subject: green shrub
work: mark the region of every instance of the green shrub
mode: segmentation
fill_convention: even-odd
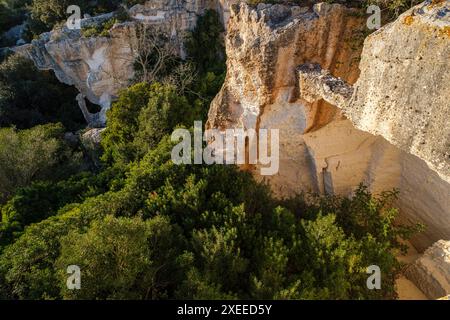
[[[30,8],[30,14],[29,23],[33,34],[38,35],[43,32],[51,30],[56,24],[66,20],[69,16],[66,12],[69,5],[78,5],[80,8],[82,13],[88,13],[92,15],[97,15],[110,12],[117,10],[119,21],[127,17],[121,7],[121,3],[132,4],[139,1],[104,0],[95,1],[91,3],[87,1],[75,0],[77,1],[67,0],[32,0]],[[103,29],[99,32],[106,31],[106,29]]]
[[[82,202],[89,197],[95,196],[107,191],[111,180],[108,176],[109,172],[105,171],[99,174],[95,174],[88,172],[84,172],[72,176],[66,180],[63,180],[56,183],[52,181],[37,181],[28,186],[18,189],[13,196],[1,209],[0,232],[0,247],[7,245],[15,241],[22,233],[25,226],[41,221],[56,214],[58,210],[68,204],[72,204]]]
[[[114,24],[120,22],[115,18],[111,18],[99,24],[92,25],[88,27],[82,29],[82,35],[85,37],[92,37],[96,36],[105,37],[109,37],[109,33],[110,29],[114,26]]]
[[[182,238],[179,229],[172,225],[167,217],[159,216],[144,221],[138,217],[132,218],[116,218],[112,216],[107,216],[103,219],[94,221],[86,232],[73,231],[61,239],[61,253],[56,264],[64,298],[75,299],[154,299],[167,297],[166,293],[167,287],[177,285],[178,273],[176,269],[177,257],[183,253],[179,251]],[[83,282],[81,290],[68,290],[64,283],[67,276],[66,267],[72,264],[78,265],[83,272]]]
[[[61,124],[47,124],[49,125],[37,126],[31,129],[18,131],[8,128],[0,129],[0,202],[3,202],[11,196],[17,188],[28,186],[32,181],[49,179],[54,180],[67,176],[73,173],[79,165],[80,155],[73,152],[67,145],[63,139],[64,129]]]
[[[104,151],[103,160],[109,163],[113,161],[125,163],[135,160],[141,157],[149,150],[156,146],[164,135],[168,134],[178,125],[191,126],[195,120],[199,118],[201,112],[198,107],[190,105],[186,98],[178,95],[175,87],[171,85],[164,85],[157,83],[149,84],[141,83],[132,86],[123,92],[108,112],[108,126],[103,135],[102,144]]]
[[[168,298],[197,299],[216,298],[290,299],[375,299],[395,297],[394,283],[401,266],[395,258],[398,236],[403,237],[415,228],[393,225],[394,215],[386,195],[375,198],[362,186],[352,199],[320,197],[318,203],[309,203],[299,198],[285,207],[272,198],[266,187],[255,182],[249,174],[237,171],[233,166],[176,166],[170,160],[171,143],[165,137],[158,147],[148,153],[141,162],[133,164],[123,189],[88,199],[83,203],[67,207],[56,216],[29,227],[17,241],[6,248],[0,258],[0,274],[4,279],[6,295],[23,298],[151,298],[155,299]],[[70,264],[80,265],[86,272],[85,290],[70,292],[65,289],[65,268]],[[366,286],[366,267],[373,264],[379,265],[383,273],[383,285],[381,290],[369,290]],[[158,226],[159,236],[146,229],[148,224]],[[350,216],[349,221],[342,221],[344,213]],[[121,266],[131,266],[120,272]],[[114,282],[114,276],[118,274],[118,282]],[[39,255],[45,249],[49,254]]]
[[[196,64],[201,73],[212,72],[218,74],[224,71],[225,67],[225,51],[222,38],[224,30],[217,11],[207,10],[203,16],[199,18],[196,27],[188,36],[186,42],[186,48],[189,56]]]

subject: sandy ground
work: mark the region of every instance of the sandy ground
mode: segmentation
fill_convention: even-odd
[[[428,300],[428,298],[410,281],[404,277],[402,275],[396,282],[397,292],[400,300]]]

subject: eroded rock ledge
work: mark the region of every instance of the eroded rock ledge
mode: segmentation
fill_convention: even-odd
[[[310,103],[323,99],[329,103],[341,109],[347,106],[354,92],[353,87],[341,79],[333,76],[327,70],[323,70],[318,64],[312,64],[308,63],[302,65],[297,68],[299,80],[299,87],[302,97]]]

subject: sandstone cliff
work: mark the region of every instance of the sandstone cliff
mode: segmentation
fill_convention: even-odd
[[[447,85],[450,81],[448,69],[450,54],[450,14],[450,3],[444,1],[438,4],[431,5],[424,3],[404,13],[393,23],[368,37],[365,42],[360,65],[361,75],[353,88],[333,77],[326,71],[321,71],[318,65],[310,67],[306,65],[299,68],[300,85],[303,95],[308,96],[308,100],[314,101],[322,98],[339,107],[357,128],[383,137],[406,152],[413,154],[426,161],[430,168],[438,173],[445,181],[450,182],[450,128],[446,114],[450,114],[450,91]]]
[[[305,191],[322,192],[349,195],[360,182],[368,184],[373,192],[394,188],[399,188],[401,192],[398,204],[403,222],[419,221],[427,225],[427,231],[412,241],[419,250],[423,250],[439,239],[448,239],[450,235],[450,188],[448,178],[449,123],[446,117],[449,110],[448,67],[449,62],[448,11],[442,9],[443,4],[429,8],[417,7],[393,23],[376,32],[367,39],[361,56],[362,40],[364,36],[365,21],[343,6],[322,3],[314,6],[313,9],[278,5],[260,5],[253,7],[242,4],[232,8],[226,40],[228,73],[223,87],[211,106],[207,127],[225,129],[230,127],[280,129],[280,169],[277,175],[266,177],[275,193],[282,197]],[[335,77],[339,77],[351,85],[358,79],[355,89],[341,80],[327,84],[342,89],[339,93],[330,91],[325,100],[316,91],[312,96],[302,90],[297,67],[307,63],[318,64]],[[412,23],[404,18],[414,12],[418,15]],[[343,113],[332,103],[344,109]],[[256,177],[259,170],[254,170]]]
[[[222,90],[213,102],[209,114],[208,127],[225,128],[235,127],[252,128],[280,128],[280,174],[270,178],[274,191],[281,195],[289,195],[294,192],[307,189],[320,192],[322,185],[316,178],[308,147],[305,143],[303,133],[312,132],[340,116],[336,108],[322,101],[308,105],[298,95],[297,83],[295,71],[296,66],[307,61],[313,61],[326,66],[351,82],[357,79],[359,50],[354,45],[354,36],[358,34],[364,24],[363,20],[355,16],[353,11],[342,6],[325,4],[317,5],[313,9],[278,5],[267,5],[261,4],[255,9],[243,4],[234,8],[229,22],[226,40],[228,70],[226,80]]]

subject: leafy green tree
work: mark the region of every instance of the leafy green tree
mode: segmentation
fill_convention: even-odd
[[[111,108],[108,112],[108,126],[102,135],[102,139],[101,143],[104,149],[103,160],[108,163],[112,163],[114,160],[119,161],[127,162],[135,158],[135,151],[132,142],[139,126],[138,119],[139,114],[143,108],[147,105],[150,95],[149,86],[145,83],[139,83],[128,88],[120,93],[118,100],[114,102]]]
[[[186,41],[186,46],[188,55],[196,64],[198,69],[201,73],[212,72],[219,74],[225,70],[225,51],[223,43],[223,35],[224,29],[218,13],[213,10],[207,10],[204,15],[199,18],[196,27],[189,35]]]
[[[164,135],[170,133],[176,126],[183,125],[189,128],[193,125],[194,120],[202,120],[206,119],[209,104],[223,83],[225,71],[223,39],[221,35],[223,29],[218,15],[215,11],[209,10],[199,19],[197,27],[188,37],[187,46],[189,57],[197,69],[197,77],[185,90],[184,95],[180,95],[179,89],[174,84],[164,83],[138,83],[123,91],[108,113],[108,126],[103,138],[102,144],[105,151],[102,159],[109,164],[114,162],[127,163],[143,156],[146,152],[155,147]],[[203,47],[205,43],[209,43],[207,47]]]
[[[20,237],[15,243],[6,248],[0,258],[0,283],[3,282],[4,295],[12,299],[39,299],[58,298],[60,289],[53,265],[59,254],[59,239],[63,236],[68,233],[71,228],[76,228],[82,219],[78,212],[75,209],[67,214],[50,218],[27,228],[25,234]]]
[[[27,227],[19,239],[5,248],[0,256],[0,285],[2,282],[3,295],[11,299],[52,299],[61,298],[61,287],[55,267],[55,262],[60,254],[61,238],[67,235],[73,230],[86,229],[94,220],[100,220],[108,214],[118,214],[126,205],[126,199],[119,193],[108,192],[96,197],[88,198],[84,203],[65,206],[58,214],[40,222]]]
[[[395,297],[394,282],[400,266],[394,256],[395,242],[389,237],[376,238],[368,226],[356,228],[340,225],[338,214],[321,214],[321,204],[302,203],[297,199],[297,205],[287,204],[292,210],[278,206],[265,187],[255,182],[251,177],[228,166],[175,166],[170,160],[171,142],[165,137],[160,144],[140,161],[132,165],[128,176],[121,190],[90,198],[80,205],[69,206],[57,215],[27,228],[17,241],[5,249],[0,259],[0,274],[7,288],[5,292],[25,298],[45,297],[102,298],[212,298],[311,299],[388,298]],[[176,280],[166,280],[164,271],[156,282],[157,288],[148,284],[145,274],[154,274],[151,267],[141,271],[119,272],[114,262],[108,262],[121,285],[116,287],[110,272],[102,267],[102,260],[117,258],[117,248],[123,245],[127,252],[135,252],[131,242],[143,243],[132,235],[149,221],[166,217],[175,231],[161,242],[169,243],[173,251],[159,247],[160,258],[151,258],[159,265],[171,266],[168,273]],[[61,275],[63,265],[76,264],[76,260],[88,270],[88,288],[77,297],[47,284],[54,283],[63,286]],[[365,268],[372,264],[380,265],[385,281],[382,291],[367,290]],[[126,260],[124,265],[148,267],[141,259],[143,250],[132,256],[125,255],[116,261]],[[393,219],[385,219],[383,230],[393,234],[403,227],[391,227]],[[384,201],[373,197],[365,198],[365,192],[357,192],[352,201]],[[102,218],[108,215],[142,218],[117,220],[111,216],[107,222]],[[378,209],[369,219],[383,219],[383,212]],[[348,200],[335,198],[333,203],[337,209]],[[35,266],[19,275],[17,267]],[[69,226],[61,223],[70,217],[76,220]],[[151,289],[149,294],[136,283]],[[45,249],[50,253],[43,256],[38,253]],[[65,249],[60,257],[61,240]],[[161,225],[157,229],[166,230]]]
[[[57,23],[67,19],[70,15],[66,13],[68,7],[71,5],[76,5],[80,7],[83,12],[87,12],[88,5],[86,1],[78,0],[33,0],[30,6],[30,17],[29,22],[31,30],[33,34],[38,35],[44,32],[51,30]]]
[[[188,101],[184,96],[179,96],[175,87],[171,85],[162,85],[158,83],[151,84],[149,99],[146,107],[142,109],[138,117],[139,125],[138,130],[136,134],[134,143],[141,156],[151,149],[155,148],[164,135],[170,134],[177,125],[183,125],[192,126],[194,121],[199,117],[200,110],[195,106],[191,106]]]
[[[163,136],[170,133],[179,124],[193,125],[193,121],[197,118],[200,112],[196,106],[191,106],[185,97],[179,96],[174,86],[156,83],[150,84],[144,83],[140,83],[130,87],[121,94],[108,113],[108,126],[106,130],[103,134],[102,145],[104,149],[103,160],[108,163],[117,162],[127,163],[141,157],[149,150],[155,148]]]
[[[187,92],[187,96],[191,104],[202,106],[205,111],[202,115],[202,119],[206,119],[210,103],[221,87],[224,81],[226,72],[224,38],[224,29],[218,13],[213,10],[207,10],[204,15],[200,17],[194,30],[188,34],[185,44],[188,58],[196,66],[197,76],[191,87]]]
[[[51,181],[38,181],[34,182],[29,186],[19,189],[14,195],[1,209],[0,234],[0,246],[4,246],[11,243],[22,234],[24,227],[32,223],[36,223],[56,214],[58,210],[68,204],[72,204],[83,201],[89,197],[95,196],[108,190],[110,180],[105,171],[97,175],[87,172],[83,172],[79,174],[71,176],[69,179],[60,181],[56,183]]]
[[[59,271],[63,297],[68,298],[97,299],[154,299],[167,297],[167,288],[177,280],[176,273],[177,269],[176,262],[181,239],[178,230],[172,226],[166,217],[160,216],[144,221],[137,217],[133,218],[115,218],[107,215],[103,220],[95,221],[86,233],[72,232],[61,240],[61,254],[56,264]],[[72,264],[80,266],[82,274],[82,283],[81,290],[67,290],[65,283],[67,266]]]
[[[28,186],[32,181],[49,179],[56,180],[75,172],[78,168],[80,157],[69,148],[63,139],[64,129],[60,124],[50,124],[43,126],[37,126],[31,129],[19,131],[9,128],[0,129],[0,201],[2,202],[9,198],[17,188]]]

